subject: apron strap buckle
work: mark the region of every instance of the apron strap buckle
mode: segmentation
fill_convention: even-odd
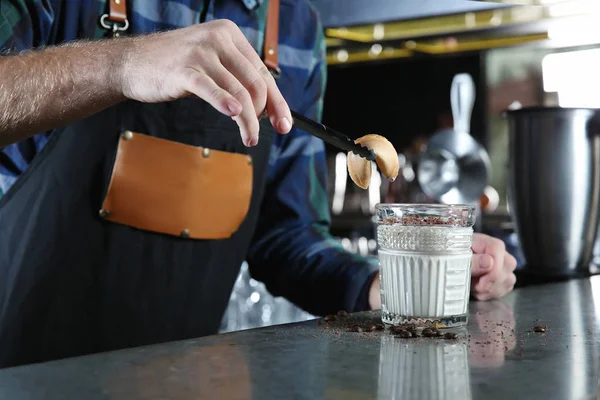
[[[100,23],[102,27],[112,32],[114,37],[118,37],[120,32],[126,31],[129,27],[129,22],[127,18],[127,9],[126,0],[108,0],[108,14],[104,14],[100,19]]]
[[[129,23],[128,19],[125,19],[122,25],[115,21],[110,20],[109,14],[105,14],[101,16],[100,22],[101,26],[106,29],[113,32],[113,37],[118,37],[120,32],[126,31],[129,27]],[[109,19],[109,22],[107,23],[106,19]]]

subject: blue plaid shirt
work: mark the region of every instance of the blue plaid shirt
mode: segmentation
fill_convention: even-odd
[[[345,251],[329,233],[330,219],[326,186],[326,159],[323,141],[294,128],[288,135],[275,135],[270,157],[266,190],[257,229],[247,259],[254,277],[263,281],[274,295],[282,295],[316,315],[343,309],[353,311],[367,308],[367,294],[370,281],[378,267],[375,259],[365,259]],[[326,78],[325,41],[317,14],[307,0],[281,0],[280,17],[279,61],[282,74],[278,86],[292,109],[317,120],[321,117]],[[84,38],[97,40],[107,34],[99,23],[99,17],[107,11],[106,0],[0,0],[0,52],[12,52]],[[236,23],[260,55],[262,50],[268,0],[129,0],[130,35],[185,27],[200,22],[201,15],[206,11],[206,21],[226,18]],[[2,148],[0,156],[0,189],[5,193],[46,143],[52,132],[44,132],[22,142]]]

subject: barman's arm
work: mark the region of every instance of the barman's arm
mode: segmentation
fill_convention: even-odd
[[[192,95],[202,98],[222,113],[233,118],[238,123],[243,141],[248,147],[258,143],[259,125],[258,118],[266,108],[272,125],[281,133],[287,133],[291,127],[291,114],[271,75],[258,55],[235,24],[226,20],[217,20],[172,31],[131,38],[74,42],[66,45],[31,51],[22,54],[0,56],[0,147],[92,114],[126,99],[131,99],[143,102],[165,102]],[[8,20],[0,14],[0,26],[10,24]]]
[[[120,88],[120,55],[126,47],[126,41],[108,43],[105,41],[93,43],[81,42],[65,46],[52,48],[42,51],[31,51],[24,54],[0,57],[0,147],[12,143],[22,140],[37,133],[51,129],[90,115],[125,99]]]
[[[269,168],[268,181],[257,228],[248,258],[249,265],[253,277],[265,283],[269,291],[275,295],[282,295],[311,313],[320,315],[345,310],[349,312],[369,309],[369,290],[378,270],[377,259],[364,258],[346,251],[329,233],[330,221],[328,198],[326,190],[327,169],[324,143],[320,140],[295,128],[288,135],[274,138],[279,146],[279,155]],[[306,97],[297,111],[313,119],[320,120],[326,77],[325,45],[321,29],[317,29],[315,52],[315,66],[305,89]]]

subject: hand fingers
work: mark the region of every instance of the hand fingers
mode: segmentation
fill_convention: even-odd
[[[515,257],[511,254],[510,253],[506,253],[505,258],[505,264],[507,267],[506,269],[510,271],[510,272],[514,272],[516,269],[517,265],[517,261]]]
[[[492,256],[488,254],[474,254],[472,259],[471,274],[472,277],[479,277],[491,271],[494,264],[494,260]]]
[[[485,253],[493,255],[498,255],[503,254],[506,250],[505,244],[502,240],[483,234],[478,233],[474,233],[473,236],[472,251],[475,253]]]
[[[484,293],[486,300],[493,299],[497,299],[504,296],[508,293],[513,289],[516,282],[516,277],[513,273],[509,273],[507,277],[501,282],[498,282],[498,284],[492,285],[491,289],[488,292]]]
[[[242,139],[245,145],[250,147],[254,146],[258,143],[259,129],[259,121],[255,112],[251,95],[238,79],[221,64],[213,64],[208,72],[218,85],[223,88],[242,104],[242,112],[232,118],[239,126]]]
[[[271,74],[263,64],[260,74],[268,73],[270,82],[267,87],[267,102],[266,106],[270,121],[273,127],[280,133],[284,134],[289,133],[292,127],[292,116],[288,105],[275,83],[274,79]]]
[[[516,279],[514,272],[517,263],[515,258],[508,253],[505,253],[498,257],[494,258],[494,263],[492,266],[496,268],[490,268],[488,273],[481,276],[475,289],[484,292],[501,293],[500,297],[511,290],[515,283]],[[510,286],[510,290],[504,290]],[[481,255],[482,259],[485,255]]]
[[[516,283],[516,276],[515,274],[511,272],[504,281],[502,285],[500,285],[497,287],[492,289],[492,295],[497,297],[495,298],[497,298],[501,297],[513,290],[514,286]]]
[[[510,291],[514,286],[516,279],[513,273],[516,267],[516,259],[506,251],[504,242],[496,238],[486,235],[476,233],[473,237],[472,249],[474,254],[473,256],[472,275],[472,290],[475,298],[479,300],[488,300],[501,297]]]
[[[474,253],[484,253],[487,241],[487,235],[481,235],[477,233],[473,233],[473,239],[471,248]]]
[[[487,299],[492,298],[487,296],[492,294],[495,287],[503,284],[504,278],[503,264],[495,264],[495,268],[490,268],[490,270],[486,273],[480,276],[474,288],[475,292],[482,295]],[[498,260],[494,260],[494,264],[495,262]]]
[[[514,273],[510,272],[502,281],[498,281],[489,283],[481,283],[481,279],[479,280],[480,282],[475,283],[473,287],[473,295],[477,300],[484,301],[500,298],[507,294],[513,290],[516,283],[516,277]]]
[[[266,107],[267,95],[267,84],[264,79],[248,59],[234,46],[230,45],[231,48],[225,48],[221,58],[224,67],[230,71],[240,82],[244,86],[251,96],[256,115],[259,119]]]
[[[267,95],[266,106],[270,121],[274,128],[280,133],[288,133],[292,126],[292,117],[288,105],[276,84],[275,80],[261,59],[253,48],[240,31],[238,34],[233,35],[234,43],[242,54],[245,56],[263,78],[267,86]]]
[[[238,116],[242,111],[242,104],[228,92],[218,85],[216,84],[214,80],[204,73],[194,70],[190,70],[187,80],[182,84],[186,91],[206,101],[217,110],[225,115],[232,117]]]

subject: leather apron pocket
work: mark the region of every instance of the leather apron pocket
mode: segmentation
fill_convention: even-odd
[[[250,156],[188,145],[143,134],[126,131],[121,134],[111,177],[100,213],[101,217],[109,221],[148,231],[194,239],[226,239],[239,229],[248,212],[252,195],[253,173],[252,160]]]

